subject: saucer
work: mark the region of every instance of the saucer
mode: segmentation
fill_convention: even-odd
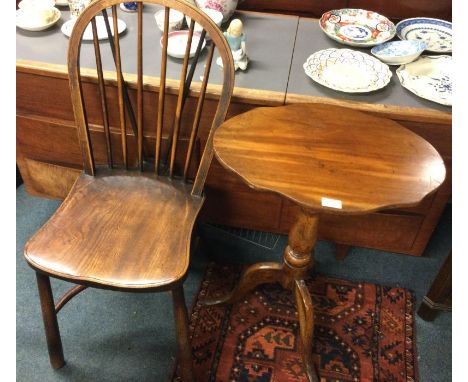
[[[60,18],[61,17],[61,13],[58,9],[54,7],[53,9],[54,11],[54,16],[48,23],[40,25],[32,25],[25,22],[24,18],[25,12],[21,9],[16,10],[16,26],[22,29],[30,31],[41,31],[46,29],[50,27],[56,23]]]
[[[96,24],[98,35],[98,39],[101,40],[107,39],[108,37],[106,28],[104,18],[103,16],[96,16]],[[62,33],[69,37],[71,35],[75,20],[69,20],[63,24],[61,29]],[[92,26],[90,23],[85,30],[83,34],[83,41],[93,41]],[[118,26],[118,33],[121,34],[126,29],[126,25],[124,21],[120,19],[117,20]],[[113,19],[109,16],[108,18],[112,34],[113,36]]]
[[[186,47],[188,39],[189,31],[186,30],[182,31],[176,31],[168,33],[168,45],[167,54],[172,57],[177,58],[184,58],[185,52]],[[201,34],[198,32],[194,32],[193,34],[189,57],[191,58],[195,55],[196,51],[200,38]],[[205,49],[206,42],[204,39],[201,50]],[[163,44],[163,36],[160,40],[161,48]]]

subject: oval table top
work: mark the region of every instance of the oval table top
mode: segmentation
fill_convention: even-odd
[[[319,211],[353,214],[370,212],[385,208],[417,205],[425,196],[438,188],[445,179],[445,167],[441,157],[432,145],[419,136],[393,121],[342,107],[314,104],[294,104],[280,107],[261,107],[234,117],[224,122],[214,135],[214,147],[215,155],[223,166],[237,174],[252,188],[276,192],[306,208]]]

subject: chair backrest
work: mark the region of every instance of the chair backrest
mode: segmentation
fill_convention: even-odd
[[[161,58],[159,78],[158,99],[154,106],[155,119],[144,117],[143,97],[145,88],[143,73],[143,1],[137,1],[137,12],[134,16],[137,24],[136,33],[132,30],[126,32],[126,39],[134,38],[136,50],[136,80],[131,85],[123,79],[123,58],[128,61],[128,56],[121,54],[121,43],[119,33],[115,33],[107,40],[98,40],[98,22],[104,22],[108,34],[111,34],[110,27],[118,31],[118,6],[124,0],[94,0],[77,19],[70,37],[68,53],[68,70],[74,114],[84,165],[84,171],[90,175],[95,175],[96,168],[93,146],[86,110],[80,63],[80,52],[83,45],[82,36],[90,27],[93,33],[93,43],[96,63],[98,91],[92,101],[100,105],[102,113],[102,125],[98,127],[104,131],[107,154],[107,165],[112,168],[121,167],[142,171],[149,168],[160,176],[178,177],[184,181],[193,181],[192,194],[201,195],[213,154],[213,133],[225,119],[234,85],[234,64],[229,46],[221,31],[209,17],[197,8],[182,0],[146,0],[144,5],[151,4],[162,5],[164,10],[164,29],[160,43],[159,38],[151,42],[151,50],[144,46],[151,56],[156,54],[161,44]],[[189,16],[191,20],[177,90],[172,89],[172,94],[177,93],[177,99],[172,123],[167,123],[166,108],[167,83],[174,80],[167,79],[169,16],[170,8]],[[193,164],[193,154],[196,143],[215,46],[222,61],[223,71],[221,87],[213,86],[218,90],[216,111],[209,130],[204,151],[198,163]],[[206,35],[211,37],[206,56],[204,72],[201,85],[194,92],[190,88],[197,63],[202,55],[198,48],[194,58],[189,59],[196,21],[202,28],[199,49]],[[101,53],[109,49],[108,44],[111,49],[114,63],[117,86],[117,97],[109,97],[106,93],[106,84]],[[180,140],[181,124],[185,102],[189,93],[198,94],[193,120],[186,131],[185,150],[181,150]],[[117,98],[118,118],[110,118],[109,98]],[[181,155],[180,150],[185,157],[180,160],[179,173],[176,174],[176,155]],[[130,95],[136,97],[136,113],[134,113]],[[154,145],[145,144],[144,135],[154,140]],[[119,135],[121,150],[116,149],[115,135]],[[154,126],[144,126],[144,120],[155,120]],[[189,178],[189,169],[195,167],[194,179]],[[136,89],[136,96],[128,91],[129,86]],[[153,17],[152,24],[147,28],[158,28]],[[166,149],[163,153],[163,136],[165,132]],[[112,19],[106,12],[110,6]],[[171,59],[169,64],[180,65]]]

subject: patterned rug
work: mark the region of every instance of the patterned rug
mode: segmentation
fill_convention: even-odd
[[[248,294],[243,301],[227,307],[203,307],[200,301],[208,297],[219,297],[230,291],[240,276],[241,268],[237,266],[209,265],[191,315],[190,326],[196,381],[201,382],[307,382],[302,363],[298,335],[299,330],[298,317],[291,293],[277,284],[264,284]],[[306,281],[315,306],[315,323],[313,347],[314,360],[321,382],[330,381],[337,382],[352,381],[409,382],[418,380],[416,365],[414,328],[413,295],[407,289],[386,287],[367,283],[359,283],[325,277],[317,275]],[[176,376],[173,381],[181,381]]]

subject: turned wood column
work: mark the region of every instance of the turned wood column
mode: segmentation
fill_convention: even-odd
[[[296,221],[289,232],[288,243],[284,251],[283,257],[285,276],[284,286],[294,291],[294,280],[305,279],[309,270],[314,266],[313,251],[317,238],[319,215],[316,213],[301,209]]]

